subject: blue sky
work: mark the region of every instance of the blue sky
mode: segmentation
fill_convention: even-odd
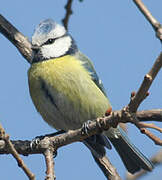
[[[93,62],[99,75],[103,82],[114,110],[120,109],[128,103],[131,91],[137,90],[145,75],[148,71],[161,50],[161,46],[152,28],[136,7],[133,2],[128,0],[122,1],[93,1],[84,0],[83,4],[75,0],[73,4],[73,14],[70,20],[69,30],[81,51],[88,56]],[[9,133],[12,139],[31,139],[36,136],[55,131],[45,123],[34,107],[30,98],[28,87],[27,72],[30,65],[27,62],[19,53],[15,47],[4,37],[0,33],[1,60],[0,73],[0,80],[1,84],[0,93],[0,121],[8,134]],[[17,0],[12,1],[6,0],[1,2],[0,13],[16,26],[24,35],[30,39],[36,25],[42,20],[47,18],[51,18],[60,23],[65,13],[64,6],[67,1],[63,0],[34,1],[30,0],[26,1],[28,2]],[[55,172],[58,180],[71,179],[75,179],[79,180],[84,179],[106,179],[93,160],[88,150],[80,143],[76,143],[62,148],[58,150],[58,155],[55,160]],[[9,155],[4,155],[0,157],[1,174],[1,179],[9,180],[11,179],[24,180],[28,179],[17,165],[14,159]],[[149,157],[159,151],[160,147],[156,146],[147,138],[139,133],[137,129],[130,124],[128,130],[131,139],[143,153]],[[154,82],[150,90],[150,96],[141,104],[140,109],[150,109],[161,108],[162,104],[161,92],[162,86],[161,80],[162,72],[160,72]],[[45,171],[45,163],[42,155],[32,155],[28,157],[22,157],[27,165],[39,180],[44,179]],[[161,10],[162,4],[161,0],[151,1],[143,1],[148,7],[154,16],[161,22],[162,16]],[[108,156],[117,169],[123,179],[125,176],[125,169],[116,152],[113,150],[107,152]],[[153,172],[142,178],[144,180],[161,179],[162,173],[159,165]],[[161,137],[159,133],[154,132],[157,136]]]

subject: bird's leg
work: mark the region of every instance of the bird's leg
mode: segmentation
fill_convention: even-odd
[[[87,134],[88,135],[89,128],[89,124],[93,121],[91,120],[86,121],[84,124],[83,122],[82,129],[82,134]],[[89,137],[88,136],[87,141],[89,141],[94,144],[96,143],[96,135],[94,135]]]

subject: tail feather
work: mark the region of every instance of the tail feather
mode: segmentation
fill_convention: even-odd
[[[153,169],[153,165],[139,150],[136,146],[131,143],[128,137],[124,131],[120,128],[118,128],[119,132],[118,134],[118,138],[116,137],[113,138],[112,136],[108,137],[111,142],[115,148],[116,150],[119,154],[124,164],[129,172],[133,174],[134,173],[140,170],[141,168],[145,170],[150,171]]]

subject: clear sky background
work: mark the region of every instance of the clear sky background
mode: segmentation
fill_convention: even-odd
[[[84,0],[82,4],[77,0],[73,4],[73,14],[70,20],[69,30],[76,41],[79,48],[84,53],[93,61],[99,75],[103,82],[114,110],[120,109],[129,103],[130,94],[133,90],[137,90],[144,76],[151,67],[154,61],[161,51],[161,46],[159,41],[155,36],[153,29],[136,7],[132,1],[128,0],[123,1],[113,0],[94,1]],[[28,87],[27,71],[30,66],[13,45],[4,37],[0,33],[0,50],[1,54],[0,59],[0,80],[1,84],[0,91],[0,121],[13,140],[23,139],[21,140],[31,139],[37,136],[55,131],[45,123],[37,112],[30,98]],[[26,1],[18,0],[6,0],[1,2],[0,7],[0,13],[4,16],[26,36],[30,39],[36,25],[42,20],[47,18],[51,18],[60,23],[65,13],[64,6],[67,0],[49,0],[45,1],[31,0]],[[55,160],[55,172],[58,180],[73,179],[71,180],[93,179],[106,179],[91,157],[90,153],[82,143],[74,143],[58,150],[58,155]],[[0,179],[7,180],[15,179],[18,180],[26,180],[28,179],[17,165],[15,160],[9,155],[0,155],[0,166],[1,168]],[[150,157],[161,149],[157,146],[153,142],[140,133],[137,129],[129,124],[129,135],[131,139],[144,154]],[[144,101],[140,107],[141,110],[146,109],[161,108],[162,104],[162,73],[160,71],[150,90],[150,96]],[[27,165],[36,176],[38,180],[43,180],[45,175],[45,163],[42,155],[32,155],[27,157],[22,157]],[[156,18],[162,23],[162,0],[143,0]],[[108,156],[123,179],[125,176],[125,169],[118,155],[114,150],[107,152]],[[143,178],[143,180],[160,180],[162,176],[161,166],[160,166]],[[156,133],[159,137],[161,133]]]

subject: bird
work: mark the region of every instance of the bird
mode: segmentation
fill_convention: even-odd
[[[36,27],[31,40],[32,48],[33,52],[31,65],[28,71],[28,80],[30,96],[38,112],[48,124],[57,130],[62,130],[66,132],[80,128],[90,120],[103,116],[108,109],[111,109],[111,105],[108,98],[102,82],[98,76],[91,60],[79,50],[75,41],[69,32],[65,28],[64,26],[50,19],[44,20]],[[127,170],[133,174],[141,169],[149,171],[153,170],[153,165],[146,156],[142,154],[138,148],[132,143],[125,132],[119,126],[116,128],[111,128],[107,131],[101,134],[95,135],[84,140],[83,142],[90,150],[94,157],[96,153],[104,156],[106,152],[105,147],[111,150],[111,144],[113,145],[121,158]]]

